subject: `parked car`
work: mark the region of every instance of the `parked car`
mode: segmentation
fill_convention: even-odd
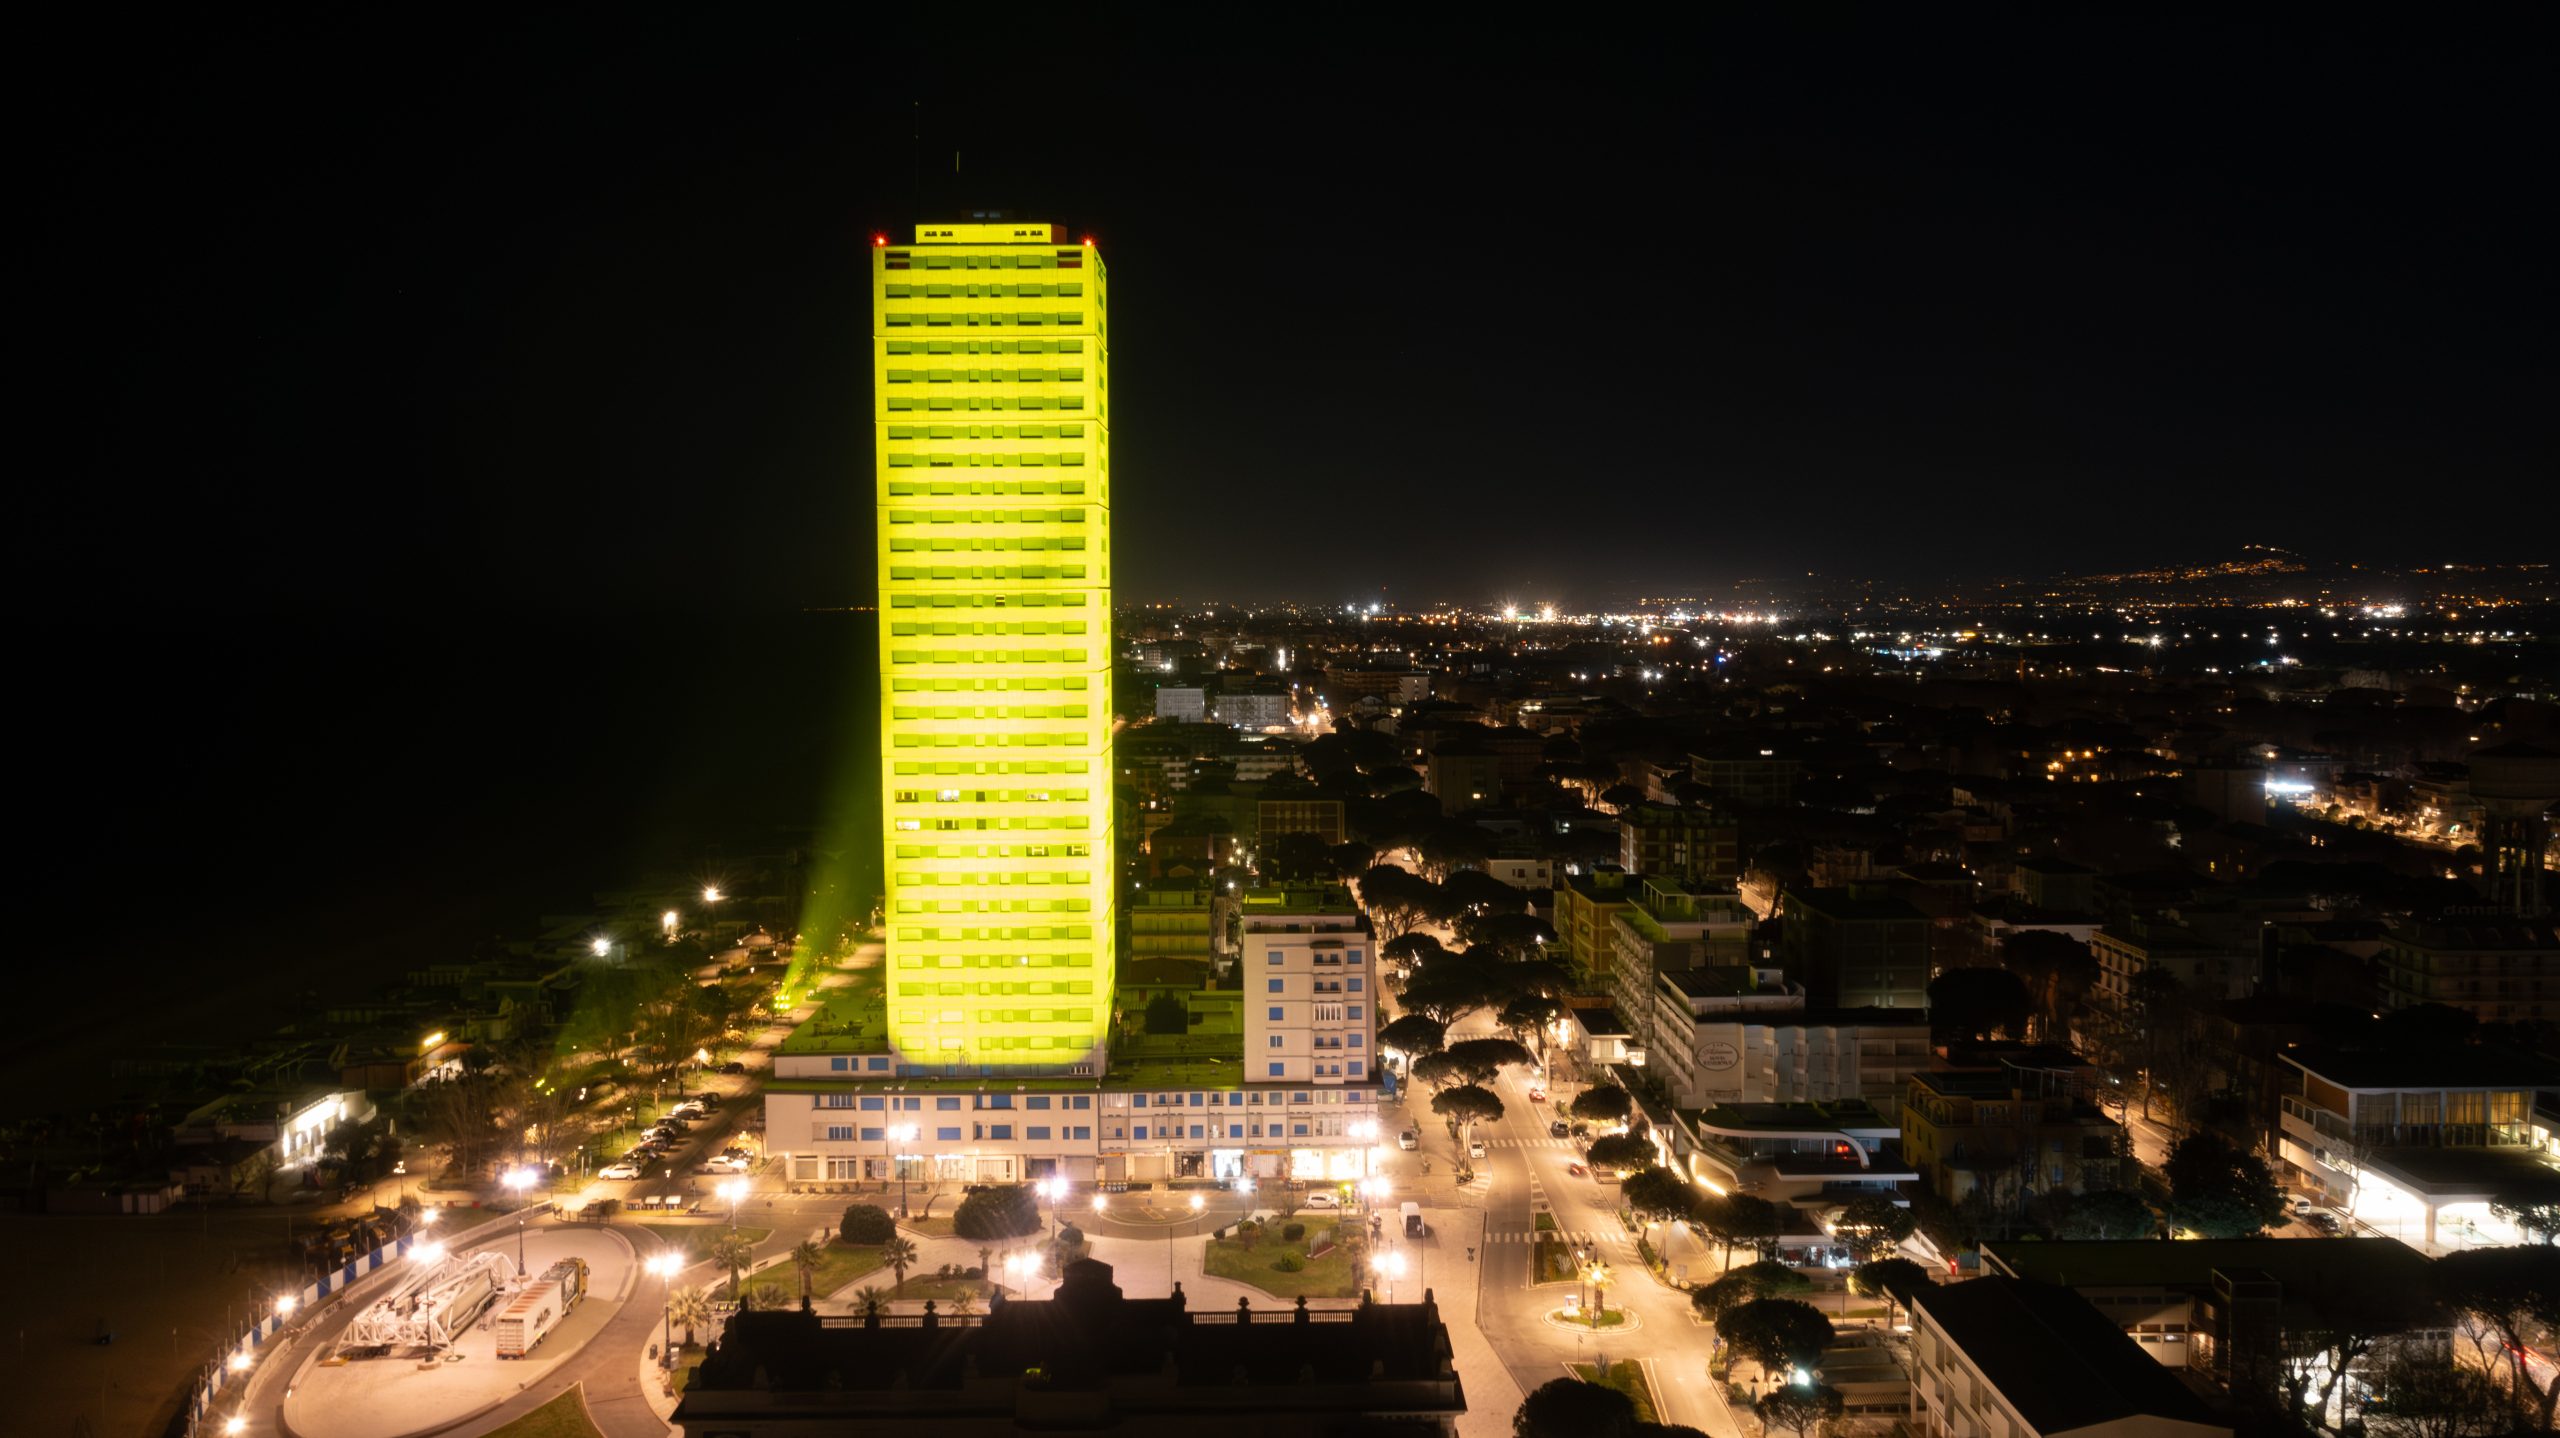
[[[2342,1232],[2342,1226],[2338,1219],[2331,1213],[2315,1210],[2306,1220],[2313,1229],[2325,1236],[2335,1236]]]
[[[1412,1151],[1418,1149],[1418,1134],[1416,1130],[1407,1129],[1400,1132],[1398,1139],[1399,1150]]]
[[[2307,1197],[2295,1196],[2291,1202],[2291,1214],[2298,1219],[2306,1219],[2313,1213],[2313,1204]]]
[[[1304,1197],[1303,1206],[1310,1209],[1333,1209],[1339,1207],[1339,1196],[1331,1190],[1320,1189],[1308,1192]]]
[[[640,1169],[634,1164],[627,1161],[609,1165],[600,1172],[600,1178],[612,1180],[634,1180],[640,1177]]]
[[[744,1074],[748,1069],[743,1062],[733,1060],[720,1065],[718,1072],[731,1075]]]
[[[1563,1121],[1558,1120],[1550,1123],[1548,1132],[1551,1138],[1566,1138],[1569,1133],[1569,1125]]]

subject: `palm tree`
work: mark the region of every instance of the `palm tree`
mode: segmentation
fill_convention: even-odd
[[[950,1299],[948,1311],[953,1318],[965,1321],[977,1311],[977,1300],[965,1291]]]
[[[879,1246],[879,1254],[882,1262],[893,1270],[897,1288],[902,1289],[908,1268],[918,1261],[918,1251],[914,1242],[903,1235],[895,1235]]]
[[[801,1306],[804,1312],[813,1311],[811,1287],[816,1272],[825,1260],[824,1250],[818,1242],[812,1239],[803,1241],[791,1250],[790,1261],[799,1276],[801,1293]]]
[[[710,1254],[711,1260],[717,1265],[726,1269],[730,1272],[729,1295],[733,1300],[741,1298],[740,1271],[753,1263],[753,1243],[733,1231],[724,1234],[712,1244]]]
[[[708,1295],[699,1287],[689,1286],[672,1291],[667,1301],[669,1319],[684,1329],[686,1336],[684,1342],[687,1347],[695,1346],[697,1327],[708,1323],[712,1314]]]
[[[853,1301],[855,1312],[867,1322],[875,1320],[885,1311],[887,1301],[877,1288],[866,1286],[860,1290]]]

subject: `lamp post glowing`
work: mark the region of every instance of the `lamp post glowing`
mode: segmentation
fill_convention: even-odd
[[[891,1161],[899,1186],[898,1217],[907,1217],[907,1185],[906,1155],[892,1151]],[[920,1132],[916,1125],[900,1125],[886,1129],[886,1138],[894,1145],[902,1145],[913,1142]]]
[[[501,1179],[501,1183],[520,1204],[524,1193],[535,1180],[531,1169],[519,1167],[507,1172]],[[520,1210],[517,1215],[519,1244],[518,1265],[519,1275],[523,1275],[527,1268],[525,1250],[525,1216]]]
[[[1198,1236],[1201,1225],[1201,1218],[1205,1205],[1205,1199],[1199,1193],[1194,1193],[1189,1196],[1188,1205],[1195,1222],[1195,1237]],[[1175,1270],[1174,1247],[1173,1243],[1168,1243],[1167,1253],[1168,1259],[1168,1279],[1170,1284],[1175,1282]],[[1205,1274],[1205,1251],[1204,1249],[1203,1264]]]
[[[237,1414],[233,1414],[224,1420],[223,1432],[227,1435],[236,1435],[244,1433],[246,1428],[246,1421],[244,1417]]]
[[[589,947],[592,954],[596,957],[601,959],[610,957],[613,947],[609,938],[599,937],[592,940]]]
[[[1389,1287],[1391,1304],[1396,1300],[1396,1284],[1406,1270],[1406,1261],[1401,1251],[1390,1251],[1373,1255],[1369,1263],[1373,1272],[1384,1279]]]
[[[702,899],[706,905],[715,905],[725,897],[720,887],[716,885],[706,885],[702,891]]]
[[[297,1307],[297,1299],[291,1295],[281,1295],[274,1301],[274,1309],[279,1320],[289,1319]]]
[[[737,1208],[749,1189],[746,1179],[733,1177],[722,1181],[715,1186],[715,1193],[727,1204],[729,1211],[729,1226],[733,1233],[737,1225]]]
[[[671,1250],[651,1256],[644,1264],[646,1270],[662,1278],[662,1342],[660,1348],[660,1365],[662,1369],[671,1367],[671,1278],[683,1264],[680,1256]]]
[[[1361,1144],[1362,1170],[1362,1179],[1359,1190],[1365,1198],[1371,1171],[1370,1165],[1374,1147],[1379,1131],[1379,1126],[1374,1120],[1364,1119],[1350,1124],[1349,1133]]]

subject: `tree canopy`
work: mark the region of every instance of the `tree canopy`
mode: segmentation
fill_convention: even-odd
[[[983,1188],[964,1197],[953,1215],[953,1231],[959,1237],[980,1242],[998,1243],[1016,1240],[1038,1232],[1042,1225],[1038,1212],[1036,1192],[1025,1184]]]
[[[1718,1242],[1728,1263],[1735,1248],[1749,1247],[1756,1249],[1773,1241],[1781,1233],[1782,1219],[1776,1206],[1768,1200],[1747,1193],[1711,1197],[1697,1206],[1692,1222]]]
[[[1626,1438],[1638,1421],[1632,1399],[1618,1390],[1572,1377],[1553,1379],[1529,1393],[1515,1414],[1513,1429],[1515,1438]]]
[[[1761,1260],[1730,1271],[1691,1292],[1693,1308],[1710,1321],[1718,1321],[1743,1305],[1774,1297],[1806,1291],[1812,1287],[1811,1280],[1778,1262]]]
[[[1834,1340],[1833,1324],[1817,1310],[1800,1300],[1763,1297],[1730,1310],[1718,1323],[1718,1331],[1731,1349],[1774,1373],[1793,1367],[1812,1368]]]
[[[2141,1195],[2123,1190],[2101,1190],[2070,1197],[2057,1225],[2060,1236],[2069,1239],[2128,1240],[2150,1237],[2157,1227],[2157,1216]]]
[[[1449,1046],[1444,1052],[1467,1067],[1475,1083],[1489,1083],[1503,1066],[1526,1066],[1532,1062],[1532,1057],[1523,1045],[1512,1039],[1500,1037],[1486,1037],[1464,1040]]]
[[[1929,1018],[1933,1036],[1939,1040],[1988,1039],[1996,1031],[2023,1037],[2032,1006],[2026,984],[2018,975],[1999,968],[1956,968],[1940,974],[1928,983]]]
[[[1868,1194],[1851,1199],[1834,1219],[1833,1234],[1863,1262],[1885,1257],[1914,1232],[1918,1221],[1910,1211],[1883,1194]]]
[[[1445,1025],[1422,1014],[1408,1013],[1381,1027],[1378,1036],[1380,1045],[1405,1054],[1411,1060],[1439,1053],[1445,1044]]]
[[[2173,1223],[2211,1238],[2249,1237],[2284,1219],[2284,1197],[2261,1159],[2240,1150],[2220,1135],[2208,1130],[2184,1138],[2171,1151],[2164,1168],[2172,1194],[2164,1212]]]
[[[1792,1431],[1801,1437],[1816,1425],[1842,1414],[1845,1406],[1844,1394],[1832,1386],[1816,1383],[1799,1384],[1790,1382],[1780,1385],[1756,1401],[1755,1409],[1766,1431]]]
[[[1624,1123],[1633,1113],[1633,1102],[1626,1090],[1613,1084],[1603,1084],[1594,1086],[1575,1096],[1568,1107],[1573,1118],[1594,1123]]]
[[[1504,1106],[1499,1097],[1489,1090],[1473,1084],[1464,1084],[1443,1090],[1432,1097],[1431,1106],[1434,1113],[1462,1124],[1497,1121],[1503,1116]]]
[[[1587,1156],[1592,1165],[1617,1171],[1623,1174],[1631,1174],[1651,1163],[1655,1155],[1651,1143],[1632,1134],[1606,1135],[1590,1144]]]
[[[1699,1191],[1678,1174],[1659,1167],[1647,1167],[1628,1176],[1622,1183],[1621,1198],[1629,1210],[1640,1218],[1657,1222],[1668,1222],[1687,1219],[1699,1199]]]

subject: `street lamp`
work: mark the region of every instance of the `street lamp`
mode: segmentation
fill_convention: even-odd
[[[238,1414],[234,1414],[225,1419],[222,1431],[227,1435],[236,1435],[244,1433],[246,1428],[246,1421],[244,1417]]]
[[[672,1367],[671,1338],[671,1278],[683,1266],[681,1257],[675,1251],[663,1251],[645,1260],[645,1270],[662,1277],[662,1341],[660,1349],[660,1362],[662,1369]]]
[[[898,1217],[907,1217],[907,1174],[905,1166],[906,1158],[904,1154],[892,1152],[891,1161],[899,1184]],[[913,1142],[919,1134],[919,1129],[915,1124],[893,1126],[885,1130],[885,1138],[894,1144],[901,1145]]]
[[[1027,1292],[1030,1283],[1036,1278],[1041,1263],[1037,1255],[1027,1251],[1018,1251],[1006,1256],[1003,1265],[1017,1292]]]
[[[749,1189],[746,1179],[733,1177],[722,1181],[715,1186],[715,1192],[729,1207],[729,1226],[733,1232],[736,1228],[737,1208]]]
[[[1374,1273],[1385,1279],[1390,1291],[1390,1304],[1396,1301],[1396,1282],[1404,1273],[1406,1266],[1404,1255],[1399,1251],[1389,1251],[1375,1254],[1371,1258],[1370,1265]]]
[[[279,1319],[289,1319],[297,1306],[298,1301],[294,1295],[279,1295],[274,1302],[274,1310]]]
[[[718,885],[706,885],[702,891],[703,901],[707,904],[718,904],[725,896]]]
[[[1371,1161],[1379,1126],[1372,1118],[1355,1121],[1349,1128],[1350,1135],[1361,1142],[1362,1178],[1361,1191],[1365,1193],[1371,1170]]]
[[[520,1167],[509,1170],[501,1179],[501,1183],[520,1204],[525,1190],[531,1186],[535,1180],[531,1169]],[[518,1268],[520,1277],[527,1271],[524,1230],[525,1224],[525,1215],[518,1210],[519,1261]]]
[[[608,958],[612,951],[612,942],[607,938],[599,937],[591,941],[590,946],[591,953],[598,958]]]
[[[1097,1192],[1091,1200],[1091,1206],[1094,1213],[1098,1216],[1106,1214],[1109,1204],[1107,1195]]]

